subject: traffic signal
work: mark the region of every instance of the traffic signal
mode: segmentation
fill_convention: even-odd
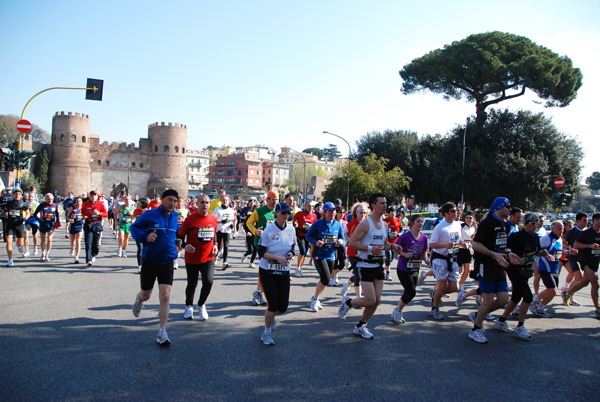
[[[568,193],[562,193],[561,196],[560,202],[560,206],[565,206],[569,203],[570,203],[572,199],[572,195]]]
[[[12,171],[15,169],[16,165],[16,160],[15,162],[16,154],[11,149],[7,148],[0,148],[0,152],[5,156],[4,160],[5,164],[5,167],[7,171]]]
[[[553,199],[553,207],[556,208],[554,209],[559,208],[560,204],[560,200],[562,195],[562,193],[555,193]]]
[[[18,151],[18,168],[21,169],[29,169],[30,167],[31,160],[35,155],[36,157],[35,151],[31,150],[20,150],[22,151]]]

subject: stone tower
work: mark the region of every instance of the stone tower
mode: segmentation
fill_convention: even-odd
[[[161,194],[166,189],[171,188],[176,190],[180,196],[187,199],[188,193],[188,179],[186,155],[185,151],[187,146],[187,126],[175,123],[170,123],[166,124],[163,122],[149,125],[148,130],[148,137],[152,145],[150,172],[151,176],[148,182],[148,193],[151,197],[154,194]]]
[[[65,194],[71,191],[78,195],[91,190],[90,147],[90,128],[88,115],[74,113],[57,112],[53,117],[51,141],[51,169],[49,173],[49,187],[50,191],[58,190],[60,194]]]

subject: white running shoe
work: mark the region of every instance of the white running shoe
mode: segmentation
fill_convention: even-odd
[[[525,325],[521,326],[518,326],[514,329],[513,334],[517,337],[524,340],[529,340],[531,337],[531,335],[529,334],[524,326]]]
[[[127,258],[126,251],[127,250],[122,250],[122,258]]]
[[[517,305],[511,314],[513,316],[519,316],[520,312],[520,307],[521,306]]]
[[[259,295],[260,297],[259,299],[260,305],[264,305],[267,304],[267,303],[264,297],[263,298],[263,294],[261,291]]]
[[[28,250],[24,250],[26,251],[23,253],[23,256],[24,258],[30,256],[30,252]]]
[[[209,317],[205,305],[203,305],[198,307],[199,311],[199,317],[201,321],[204,321],[208,319]]]
[[[166,330],[159,330],[158,337],[157,335],[156,343],[160,345],[161,346],[169,346],[171,343]]]
[[[138,300],[137,295],[136,295],[134,303],[132,307],[132,311],[134,316],[137,317],[139,317],[143,308],[143,303],[140,303]]]
[[[179,268],[178,264],[178,260],[176,259],[174,259],[173,262],[173,268],[174,270],[178,270]]]
[[[122,255],[122,250],[120,247],[118,250],[117,256],[118,254],[118,257],[121,257]]]
[[[247,256],[245,255],[243,255],[241,259],[241,262],[242,264],[246,262]]]
[[[18,246],[19,253],[23,254],[24,251],[23,246]]]
[[[12,267],[14,264],[13,259],[8,259],[6,266],[7,267]]]
[[[95,263],[96,259],[96,257],[92,257],[92,263]]]
[[[76,257],[74,257],[74,262],[75,264],[79,264],[79,259],[76,255]]]
[[[460,291],[457,296],[455,304],[456,304],[457,308],[460,308],[466,298],[466,296],[465,292],[461,291]]]
[[[348,281],[345,281],[342,286],[341,292],[340,293],[342,297],[346,296],[347,293],[349,288],[349,284]]]
[[[313,295],[310,300],[310,310],[314,312],[318,312],[319,310],[317,303],[318,303],[318,299]]]
[[[222,269],[223,271],[229,268],[230,266],[230,264],[226,262],[224,262],[222,266]]]
[[[183,318],[186,319],[193,319],[193,306],[190,306],[186,305],[185,308]]]
[[[46,256],[46,252],[44,251],[42,251],[42,255],[40,260],[43,262],[44,261],[45,261]]]
[[[303,277],[302,270],[300,269],[296,269],[294,276],[297,277]]]
[[[249,263],[249,268],[255,269],[256,267],[257,266],[253,263]]]
[[[331,278],[328,286],[330,287],[334,287],[336,286],[336,282],[335,282],[334,278]]]
[[[477,329],[475,330],[471,330],[468,336],[468,337],[476,342],[484,344],[488,342],[487,338],[486,338],[484,333],[481,329]]]
[[[347,315],[350,310],[350,307],[345,303],[352,298],[348,296],[344,296],[341,304],[338,310],[338,315],[340,319],[345,320]]]
[[[74,249],[71,249],[70,254],[70,256],[74,256],[75,254],[75,253]]]
[[[494,321],[494,328],[495,328],[500,331],[503,331],[507,333],[512,333],[513,331],[508,324],[508,322],[507,321],[501,322],[498,317],[498,319]]]
[[[359,327],[355,326],[354,329],[353,334],[357,336],[360,336],[365,339],[371,339],[373,338],[373,334],[367,329],[366,324],[363,325]]]
[[[252,297],[252,301],[255,306],[257,306],[261,304],[260,302],[262,297],[262,292],[261,292],[258,290],[254,290]]]
[[[266,333],[264,331],[260,338],[262,343],[268,346],[270,346],[274,345],[274,341],[272,338],[270,333]]]
[[[396,307],[391,315],[391,317],[394,323],[398,324],[402,324],[406,322],[404,318],[403,319],[403,314],[401,310],[398,309],[398,307]]]
[[[137,271],[136,273],[139,274],[141,273],[141,266],[138,266]]]
[[[418,281],[418,283],[420,286],[423,285],[424,282],[426,278],[427,273],[426,271],[422,271],[419,276]]]
[[[38,248],[36,247],[34,247],[33,255],[36,256],[37,256],[38,252]]]

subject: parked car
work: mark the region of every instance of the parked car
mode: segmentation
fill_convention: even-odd
[[[434,228],[434,224],[437,220],[437,218],[424,218],[424,225],[422,230],[420,231],[424,234],[427,235],[428,238],[430,238]]]

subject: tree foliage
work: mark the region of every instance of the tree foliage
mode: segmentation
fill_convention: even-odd
[[[409,183],[408,178],[400,168],[396,167],[386,170],[389,159],[372,154],[365,157],[362,165],[355,161],[351,161],[349,168],[347,163],[342,163],[339,167],[341,174],[333,178],[324,195],[325,200],[332,200],[338,198],[345,200],[347,196],[348,188],[348,171],[350,171],[350,204],[359,201],[365,201],[373,192],[383,192],[387,198],[388,204],[399,204],[406,192]]]
[[[596,190],[600,190],[600,172],[596,171],[590,175],[590,176],[585,179],[585,183],[587,184],[590,189],[596,191]]]
[[[13,115],[0,115],[0,144],[4,147],[17,142],[19,133],[16,128],[16,124],[20,119],[20,117]],[[45,144],[50,144],[50,134],[36,125],[32,123],[32,129],[30,133],[34,142]]]
[[[447,99],[459,99],[463,97],[476,104],[477,121],[480,126],[485,122],[486,116],[485,110],[489,105],[524,95],[527,88],[546,101],[546,107],[557,106],[564,107],[571,103],[582,84],[582,74],[580,69],[573,67],[571,59],[565,56],[561,56],[525,37],[503,32],[488,32],[471,35],[465,39],[452,43],[413,60],[400,71],[400,75],[404,81],[401,88],[403,94],[410,94],[420,90],[428,90],[442,95]]]
[[[328,144],[330,145],[326,148],[322,148],[323,155],[323,159],[327,160],[328,161],[333,161],[337,158],[340,158],[342,155],[339,151],[336,144]]]
[[[307,148],[302,151],[304,153],[309,153],[316,156],[320,159],[324,157],[324,153],[322,149],[314,147],[310,147],[312,148]]]
[[[306,166],[306,171],[303,165],[302,167],[297,165],[292,171],[291,176],[286,180],[285,185],[291,193],[298,195],[299,194],[306,196],[310,189],[312,177],[316,176],[327,177],[329,176],[322,167],[313,165]]]
[[[50,162],[49,154],[47,149],[47,145],[44,145],[40,152],[40,155],[33,159],[32,169],[31,173],[34,175],[38,182],[39,186],[37,187],[41,193],[46,192],[46,185],[48,182],[48,177]]]

